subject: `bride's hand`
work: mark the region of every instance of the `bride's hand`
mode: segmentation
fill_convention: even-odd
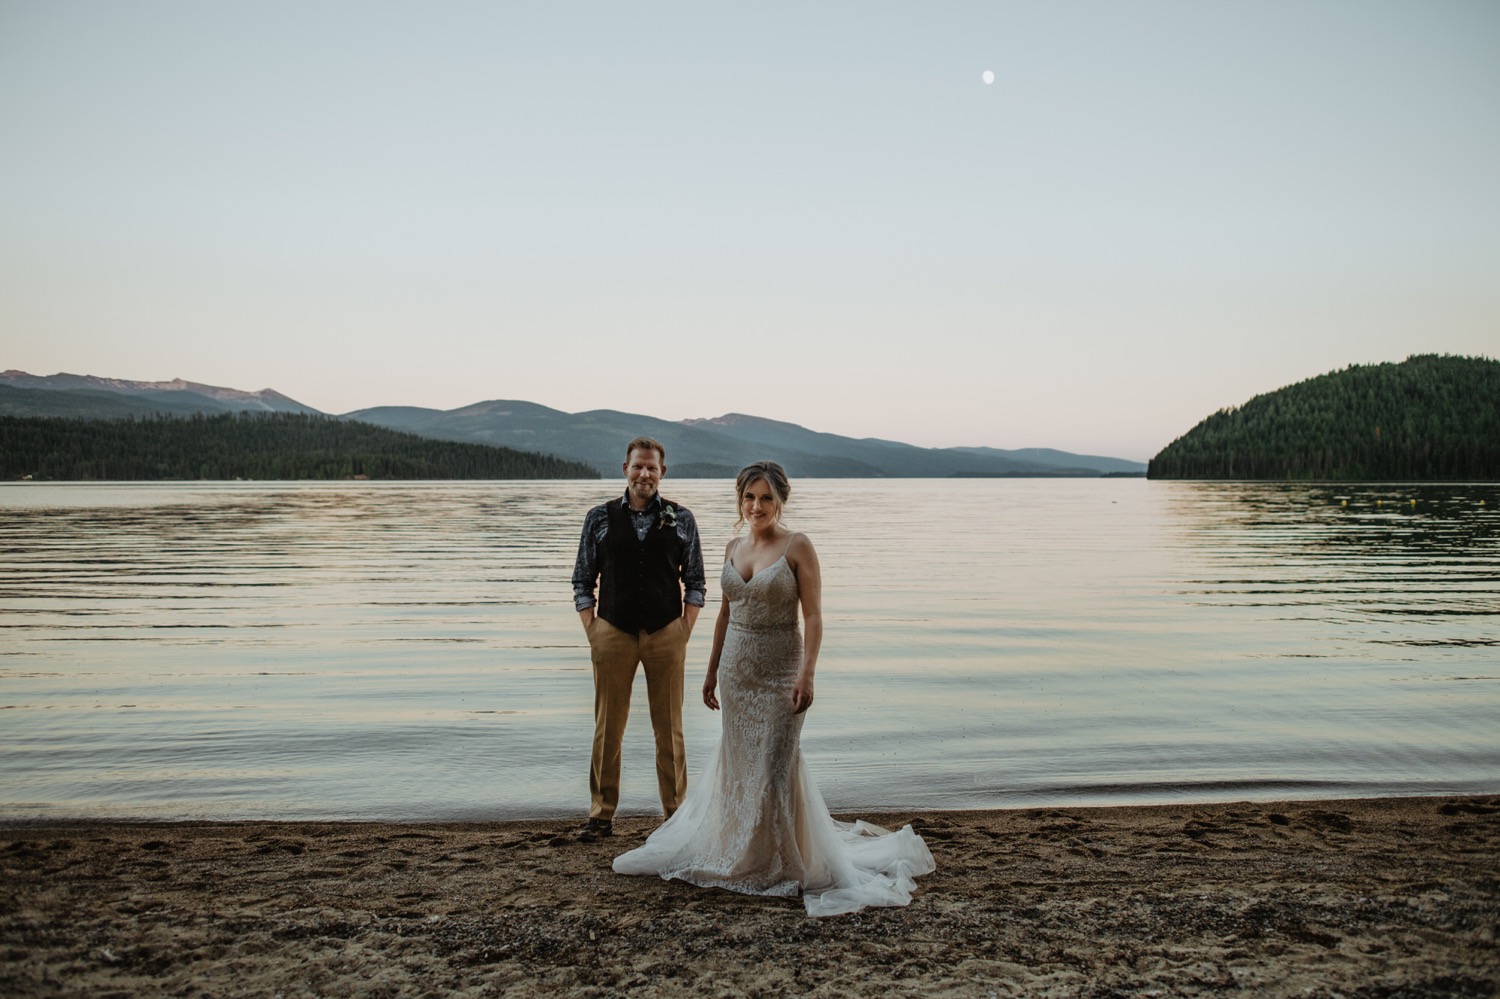
[[[814,695],[814,686],[812,678],[799,675],[792,689],[791,694],[793,713],[798,714],[805,712],[813,703]]]
[[[702,689],[704,703],[710,710],[719,710],[720,705],[715,693],[717,677],[716,672],[710,671],[705,678]]]

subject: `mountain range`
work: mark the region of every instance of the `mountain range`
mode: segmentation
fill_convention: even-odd
[[[185,414],[248,411],[320,414],[317,410],[269,389],[251,392],[181,380],[149,382],[62,373],[43,377],[16,370],[0,371],[0,414],[33,416],[112,417],[151,413]]]
[[[376,407],[337,416],[439,439],[490,444],[582,461],[609,477],[619,472],[623,444],[636,435],[654,436],[665,444],[673,477],[728,477],[750,461],[769,456],[783,463],[792,475],[810,477],[1066,476],[1095,477],[1106,474],[1144,474],[1145,463],[1042,448],[1011,450],[983,447],[928,448],[875,438],[858,439],[814,431],[792,423],[736,413],[713,418],[673,421],[606,409],[571,414],[526,401],[490,400],[450,410],[415,407]],[[241,411],[324,414],[271,389],[250,392],[181,380],[150,382],[67,374],[39,376],[13,370],[0,373],[0,415],[124,418],[159,413],[179,415]]]

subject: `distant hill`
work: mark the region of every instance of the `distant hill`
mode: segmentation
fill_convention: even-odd
[[[67,390],[20,388],[0,383],[0,415],[110,419],[140,417],[156,414],[177,415],[222,413],[228,411],[216,401],[191,393],[168,397],[121,393],[110,390]]]
[[[1098,476],[1106,472],[1144,472],[1143,463],[1041,450],[1014,452],[985,448],[934,449],[875,439],[857,439],[812,431],[795,424],[740,414],[676,422],[606,409],[570,414],[528,402],[495,399],[448,411],[407,407],[385,407],[344,414],[352,418],[443,439],[470,440],[535,449],[585,462],[607,475],[618,473],[623,457],[619,451],[631,437],[643,434],[660,439],[667,448],[669,473],[675,477],[724,477],[753,460],[770,456],[785,465],[791,475],[807,477],[926,477],[992,474]]]
[[[1214,413],[1161,451],[1149,462],[1148,477],[1162,479],[1445,480],[1500,480],[1500,361],[1479,357],[1413,355],[1403,362],[1352,366],[1252,398],[1242,406]]]
[[[179,379],[151,382],[62,373],[49,376],[39,376],[16,370],[0,371],[0,386],[38,391],[70,393],[81,392],[92,394],[105,393],[142,400],[160,412],[286,412],[315,414],[319,411],[270,389],[248,391],[204,384]]]
[[[873,438],[857,439],[813,431],[791,423],[735,413],[713,418],[677,422],[605,409],[572,414],[525,401],[489,400],[447,411],[417,407],[378,407],[345,414],[341,417],[439,440],[479,443],[547,454],[585,463],[604,475],[618,475],[625,441],[644,433],[665,442],[673,477],[731,477],[743,464],[767,456],[781,461],[794,476],[819,477],[1074,476],[1145,473],[1144,463],[1044,449],[1009,451],[987,447],[927,448]],[[185,381],[146,382],[67,374],[38,376],[15,370],[0,373],[0,415],[119,419],[156,413],[293,412],[315,415],[318,411],[270,389],[251,392]]]
[[[409,407],[382,407],[351,412],[344,416],[440,439],[474,441],[538,450],[583,462],[607,475],[619,474],[623,460],[622,447],[634,436],[645,435],[657,438],[666,446],[669,475],[686,478],[696,469],[716,478],[714,466],[736,470],[755,458],[742,442],[657,418],[602,409],[574,415],[529,402],[496,399],[446,411]],[[804,476],[879,475],[878,469],[839,459],[823,461],[798,454],[806,460]]]
[[[758,446],[762,454],[788,452],[849,459],[880,469],[883,475],[900,475],[916,477],[995,474],[1096,476],[1105,472],[1144,472],[1142,463],[1113,458],[1081,455],[1049,449],[1006,450],[984,447],[922,448],[909,444],[872,438],[857,439],[813,431],[795,424],[735,413],[716,418],[683,421],[692,428],[709,429]]]
[[[184,417],[152,416],[141,419],[83,419],[0,416],[0,478],[48,480],[196,480],[249,479],[276,480],[365,478],[376,479],[525,479],[598,478],[593,468],[549,456],[481,445],[434,441],[359,422],[295,413],[225,413]]]

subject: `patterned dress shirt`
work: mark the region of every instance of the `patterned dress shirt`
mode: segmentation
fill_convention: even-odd
[[[608,530],[607,503],[591,508],[585,519],[572,580],[575,597],[575,610],[580,611],[595,606],[595,591],[600,571],[599,550]],[[685,604],[703,607],[706,599],[706,579],[701,545],[695,519],[687,508],[673,502],[676,513],[675,529],[683,547],[682,580]],[[663,502],[659,492],[642,512],[630,508],[628,494],[624,498],[624,508],[630,517],[638,538],[642,541],[659,519]]]

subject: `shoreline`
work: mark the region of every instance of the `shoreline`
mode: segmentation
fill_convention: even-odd
[[[658,820],[623,816],[612,839],[587,845],[571,839],[578,819],[447,822],[156,821],[42,820],[1,827],[0,991],[7,995],[485,995],[664,996],[928,994],[1018,996],[1207,995],[1237,988],[1258,996],[1491,996],[1500,990],[1500,795],[1478,795],[861,814],[889,828],[911,822],[933,850],[938,870],[920,880],[912,906],[810,920],[797,899],[755,897],[612,873],[611,858],[639,843]]]
[[[1233,784],[1201,797],[1195,793],[1135,799],[1065,798],[1016,799],[1005,804],[951,807],[936,805],[828,806],[834,817],[860,817],[877,823],[880,816],[944,816],[948,814],[1003,814],[1018,811],[1117,811],[1123,808],[1180,808],[1236,804],[1253,805],[1310,804],[1321,801],[1402,801],[1425,798],[1441,799],[1500,798],[1500,790],[1489,786],[1418,790],[1406,785],[1400,790],[1373,789],[1369,786],[1339,786],[1348,793],[1307,792],[1288,795],[1236,796],[1234,792],[1252,792],[1258,787]],[[13,829],[48,828],[99,825],[205,826],[209,825],[408,826],[445,826],[553,825],[569,827],[582,823],[586,813],[586,807],[552,808],[539,814],[489,814],[477,813],[442,816],[363,817],[291,816],[253,817],[218,816],[196,817],[141,814],[0,814],[0,837]],[[642,811],[638,806],[615,812],[615,820],[657,820],[656,811]],[[1293,793],[1298,787],[1280,783],[1278,789]]]

